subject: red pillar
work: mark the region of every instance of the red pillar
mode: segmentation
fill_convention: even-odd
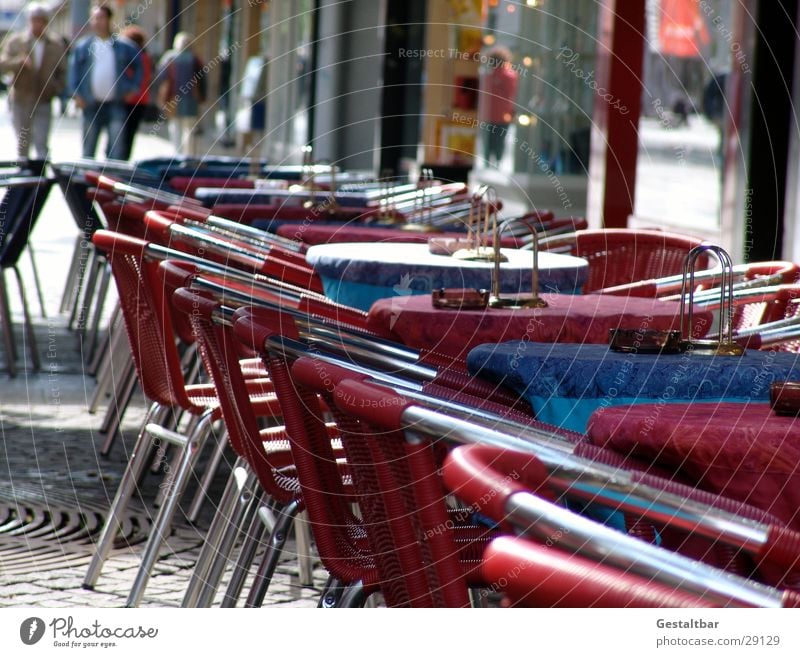
[[[603,0],[598,15],[597,92],[594,103],[587,209],[590,227],[626,227],[628,218],[634,209],[639,120],[643,83],[642,74],[645,39],[645,0]]]

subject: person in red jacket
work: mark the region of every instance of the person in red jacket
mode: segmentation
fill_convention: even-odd
[[[146,108],[150,102],[150,88],[153,78],[153,61],[145,47],[147,39],[143,30],[139,26],[129,25],[120,32],[122,38],[126,39],[138,49],[142,72],[142,79],[138,94],[127,99],[125,106],[127,114],[122,135],[124,154],[124,159],[128,159],[131,154],[135,137],[141,123]]]
[[[518,75],[511,65],[511,52],[505,47],[499,46],[492,49],[488,54],[488,71],[483,79],[482,92],[482,118],[486,123],[486,132],[483,136],[484,155],[487,165],[493,161],[498,165],[504,154],[506,136],[515,115]]]

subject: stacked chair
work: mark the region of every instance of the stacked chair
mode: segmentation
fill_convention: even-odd
[[[29,239],[31,233],[46,201],[54,180],[43,173],[44,161],[32,161],[23,163],[9,162],[0,163],[0,247],[0,321],[8,373],[13,377],[18,371],[18,356],[8,292],[6,272],[12,269],[17,280],[24,321],[24,340],[28,345],[32,369],[37,372],[40,368],[40,360],[25,288],[19,267],[21,257],[26,250],[29,255],[42,316],[45,317],[45,306],[35,260],[33,246]]]
[[[736,501],[698,490],[647,463],[587,443],[585,436],[542,424],[515,393],[468,375],[465,363],[440,354],[411,349],[370,328],[364,312],[330,302],[296,242],[248,225],[250,208],[221,212],[184,197],[219,179],[208,171],[185,172],[175,165],[154,163],[115,178],[76,168],[87,188],[73,198],[73,212],[98,217],[87,232],[100,263],[93,291],[69,302],[82,304],[95,345],[100,399],[112,389],[109,373],[126,361],[128,376],[108,427],[107,450],[136,381],[151,404],[84,582],[98,587],[124,511],[146,473],[171,459],[167,480],[127,605],[138,606],[192,480],[198,487],[185,512],[193,520],[213,493],[212,478],[229,451],[234,461],[184,597],[183,606],[238,605],[259,606],[265,598],[295,520],[304,512],[318,558],[330,576],[318,603],[323,607],[361,606],[370,598],[395,607],[483,607],[496,591],[511,606],[560,606],[777,607],[799,605],[800,536],[769,514]],[[693,239],[653,232],[579,231],[560,243],[552,235],[543,241],[544,248],[563,249],[590,260],[590,276],[584,291],[668,298]],[[769,344],[792,345],[797,338],[796,267],[786,262],[739,270],[736,331]],[[99,337],[106,285],[103,276],[117,288],[119,304],[105,342]],[[299,568],[307,585],[312,541],[299,531]],[[233,190],[249,188],[236,163],[219,163]],[[712,309],[716,293],[713,263],[706,261],[707,276],[698,280]]]

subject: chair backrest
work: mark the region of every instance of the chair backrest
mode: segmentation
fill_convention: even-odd
[[[132,354],[142,389],[147,398],[166,406],[175,406],[185,409],[197,409],[188,397],[178,354],[170,309],[171,299],[166,298],[157,269],[159,261],[150,259],[146,254],[148,242],[118,233],[101,230],[94,233],[93,240],[96,247],[106,254],[118,291],[119,302],[129,339]]]
[[[800,286],[794,285],[790,286],[784,286],[783,299],[784,303],[782,316],[771,316],[772,321],[787,320],[800,324]],[[795,353],[800,351],[800,337],[796,326],[786,331],[783,338],[780,341],[774,342],[763,348],[779,351],[783,351]]]
[[[159,235],[161,243],[178,247],[228,266],[232,266],[254,273],[259,273],[305,290],[321,294],[323,290],[321,281],[311,267],[299,263],[295,256],[291,255],[291,261],[275,255],[269,247],[260,248],[234,237],[226,236],[198,227],[184,226],[172,216],[165,213],[150,212],[143,219],[148,229]]]
[[[74,221],[84,238],[88,241],[95,231],[104,228],[103,223],[95,210],[91,199],[86,196],[90,186],[81,173],[67,166],[53,165],[57,181]]]
[[[776,287],[770,287],[761,295],[749,298],[743,297],[741,302],[737,303],[736,293],[734,293],[734,304],[733,331],[736,332],[757,327],[761,325],[794,316],[797,311],[793,306],[792,301],[800,297],[800,285],[784,285]]]
[[[679,274],[683,271],[685,259],[691,249],[701,244],[701,240],[668,232],[625,229],[580,230],[561,239],[543,240],[542,247],[546,248],[563,243],[568,245],[569,254],[587,259],[589,263],[589,275],[582,289],[584,293],[642,280],[659,278],[670,275]],[[708,257],[702,254],[696,261],[696,269],[705,269],[708,265]]]
[[[375,567],[375,554],[369,543],[361,521],[354,514],[351,507],[356,500],[346,489],[342,479],[343,471],[332,448],[319,399],[315,393],[294,383],[290,371],[290,364],[282,354],[266,350],[265,342],[269,336],[291,335],[295,328],[278,313],[262,309],[239,308],[234,315],[234,332],[244,345],[261,353],[273,382],[284,418],[304,502],[321,559],[330,574],[346,584],[362,581],[366,590],[373,591],[381,587],[379,574]],[[389,590],[389,601],[393,597]]]
[[[24,178],[8,186],[0,204],[0,267],[4,268],[15,266],[28,243],[31,232],[40,214],[54,181],[47,178]]]
[[[259,428],[259,419],[255,413],[239,363],[239,343],[233,335],[230,325],[225,321],[220,321],[224,307],[209,296],[186,288],[178,288],[172,298],[177,309],[185,314],[194,329],[202,361],[214,384],[231,446],[238,455],[245,459],[256,475],[263,489],[280,503],[287,504],[300,493],[296,478],[277,474],[265,451]],[[165,285],[169,289],[179,284],[190,284],[193,273],[191,266],[168,261],[161,263],[159,270]]]
[[[472,530],[474,539],[480,539],[481,531],[469,522],[472,516],[467,508],[448,512],[445,492],[439,473],[439,461],[432,441],[425,439],[409,443],[402,432],[377,430],[362,416],[352,411],[358,403],[355,399],[343,404],[337,384],[353,378],[361,378],[352,371],[308,358],[300,358],[292,366],[293,382],[324,396],[331,405],[346,451],[365,522],[365,528],[376,553],[376,561],[383,586],[391,580],[403,592],[401,598],[391,602],[419,606],[463,607],[469,605],[464,566],[455,538]]]

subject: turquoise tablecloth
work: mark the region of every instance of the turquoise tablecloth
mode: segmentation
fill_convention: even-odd
[[[662,406],[666,404],[696,401],[726,401],[735,402],[768,401],[770,382],[800,379],[800,355],[749,350],[741,357],[715,357],[693,353],[674,355],[623,354],[610,351],[606,345],[547,344],[521,341],[482,345],[469,352],[468,365],[471,372],[513,388],[530,402],[539,420],[584,433],[590,414],[600,407],[647,403]]]

